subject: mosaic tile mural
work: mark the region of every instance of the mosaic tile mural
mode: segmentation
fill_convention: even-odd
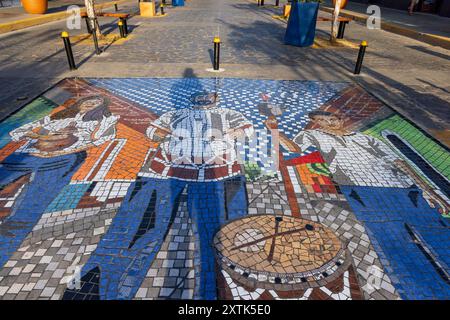
[[[329,82],[199,78],[123,78],[119,79],[66,79],[0,124],[0,299],[288,299],[300,300],[317,299],[450,299],[450,226],[449,222],[450,174],[450,152],[408,121],[353,84]]]

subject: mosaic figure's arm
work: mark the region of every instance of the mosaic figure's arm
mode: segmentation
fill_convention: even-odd
[[[30,123],[28,123],[18,128],[17,128],[10,132],[10,135],[13,141],[18,141],[20,140],[24,137],[34,138],[38,138],[39,134],[33,132],[32,130],[41,127],[45,123],[50,122],[50,118],[47,116],[43,118]]]
[[[281,144],[284,148],[290,152],[299,153],[301,153],[301,150],[297,144],[278,129],[278,122],[275,116],[274,117],[273,115],[268,117],[268,119],[264,121],[264,123],[267,128],[271,133],[272,139],[273,139],[273,143],[277,143]]]
[[[172,131],[171,125],[171,121],[173,117],[173,112],[167,112],[157,119],[149,124],[149,126],[146,131],[146,135],[152,140],[155,141],[159,141],[163,140],[166,136],[170,135]]]
[[[226,133],[229,137],[234,138],[250,137],[253,135],[254,131],[253,124],[243,115],[239,112],[234,111],[234,112],[229,111],[229,128],[227,132]]]
[[[422,176],[406,161],[402,157],[395,154],[386,144],[376,138],[372,138],[377,141],[379,146],[384,152],[388,154],[384,158],[386,161],[390,161],[395,167],[411,178],[414,182],[423,192],[423,197],[429,204],[433,209],[437,204],[439,207],[439,211],[445,215],[449,214],[450,210],[450,206],[447,200],[445,199],[434,190],[429,182]]]
[[[78,136],[79,139],[77,143],[66,149],[58,151],[54,151],[46,153],[40,153],[38,157],[51,157],[84,151],[92,147],[100,146],[102,144],[115,138],[116,133],[115,126],[120,116],[113,116],[105,117],[98,123],[97,121],[85,122],[81,121],[71,128],[66,126],[71,123],[66,121],[65,125],[69,131],[73,129],[72,134],[78,131],[78,133],[82,132],[81,136]]]
[[[379,157],[380,158],[387,163],[391,164],[395,162],[397,160],[401,159],[393,150],[382,141],[376,138],[371,136],[365,135],[365,136],[367,140],[367,144]]]
[[[404,174],[410,178],[423,192],[423,197],[429,204],[433,209],[437,204],[440,208],[440,212],[444,214],[448,214],[449,210],[449,206],[446,201],[440,195],[436,193],[427,181],[417,173],[413,167],[409,165],[409,163],[395,153],[383,142],[377,138],[368,136],[368,145],[376,152],[381,155],[381,161],[383,161],[389,166],[393,166],[399,170]]]
[[[433,208],[438,204],[440,213],[445,215],[449,214],[450,210],[450,206],[445,199],[444,199],[432,189],[428,183],[424,181],[422,177],[416,173],[416,172],[406,161],[399,159],[393,161],[397,168],[401,170],[406,174],[411,177],[416,184],[422,189],[424,198]]]
[[[295,144],[297,148],[297,152],[301,153],[301,152],[306,150],[311,147],[315,146],[310,136],[311,134],[312,133],[307,130],[305,130],[300,132],[294,137],[293,141]]]
[[[115,139],[116,133],[116,125],[119,119],[119,116],[112,115],[108,117],[103,117],[103,118],[99,125],[98,124],[91,134],[91,141],[94,146],[98,146],[102,144],[107,141]]]

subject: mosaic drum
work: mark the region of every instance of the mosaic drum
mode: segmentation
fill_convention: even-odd
[[[77,142],[78,138],[71,134],[66,133],[62,134],[57,134],[39,137],[41,138],[32,146],[42,152],[51,152],[60,151],[71,146]]]
[[[233,221],[226,225],[215,235],[214,242],[219,262],[234,280],[247,286],[285,291],[290,290],[299,290],[319,286],[334,279],[344,272],[345,268],[348,264],[346,260],[346,253],[340,240],[330,229],[318,223],[309,220],[287,216],[261,215],[253,215],[245,218]]]
[[[73,145],[79,140],[74,134],[77,130],[73,124],[59,131],[50,133],[46,130],[42,128],[36,130],[40,135],[39,139],[33,144],[34,148],[42,152],[46,152],[51,153],[51,152],[60,151]]]

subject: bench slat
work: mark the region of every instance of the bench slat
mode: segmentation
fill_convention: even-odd
[[[331,21],[333,20],[332,17],[325,17],[319,16],[317,19],[317,21]],[[340,22],[349,22],[353,20],[351,18],[343,17],[339,17],[338,20]]]
[[[100,13],[97,13],[97,16],[112,17],[121,18],[125,18],[125,19],[129,17],[130,15],[131,14],[123,13],[111,13],[104,12]],[[81,16],[83,18],[87,17],[87,13],[81,13],[80,17]]]

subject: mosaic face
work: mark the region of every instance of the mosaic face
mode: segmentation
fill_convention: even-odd
[[[66,79],[0,124],[0,298],[8,299],[322,299],[450,299],[449,239],[450,153],[444,147],[360,88],[348,83],[235,79],[167,79],[134,78],[130,79]]]

